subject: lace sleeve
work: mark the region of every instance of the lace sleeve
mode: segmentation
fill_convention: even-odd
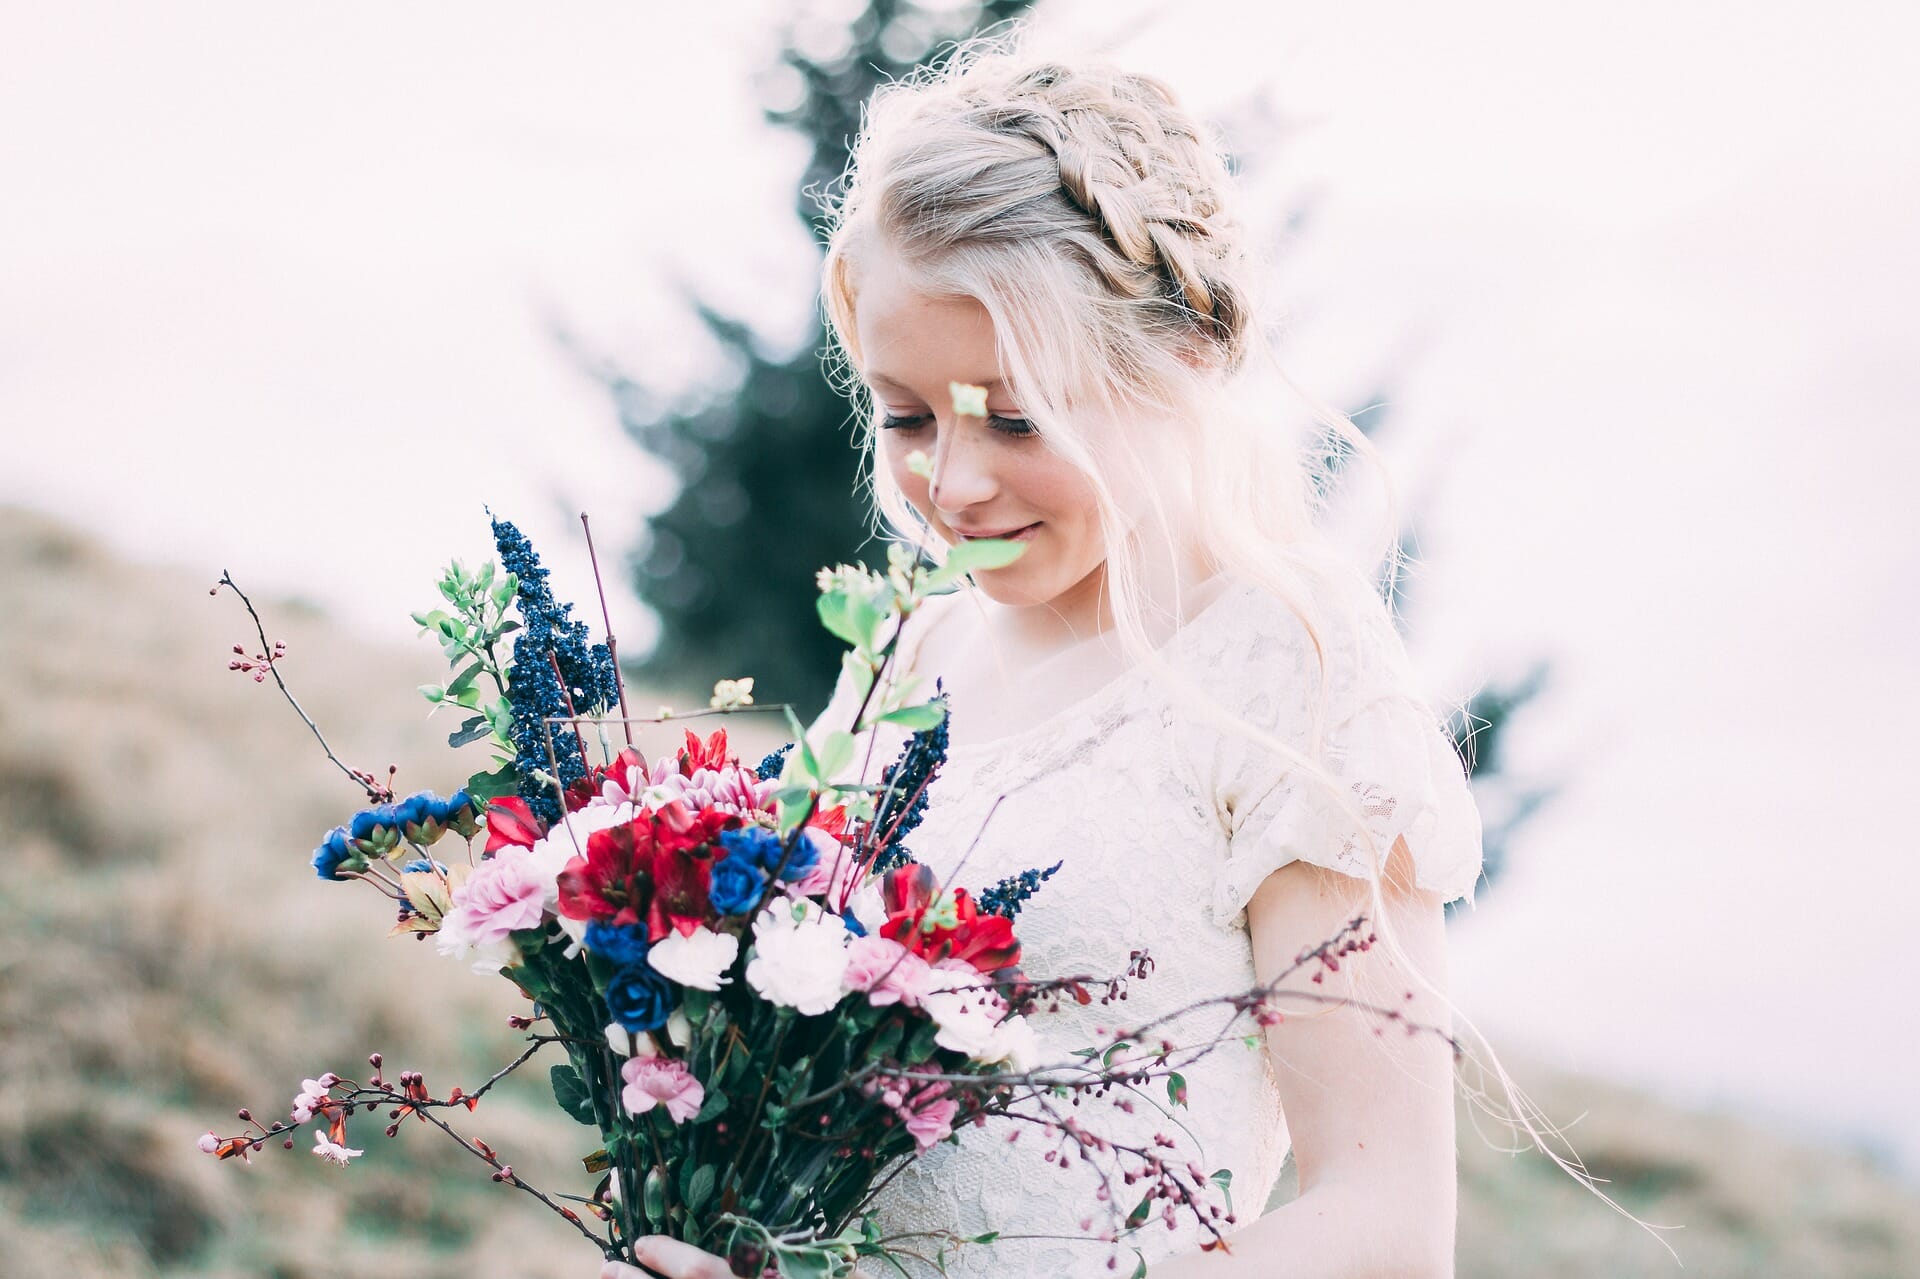
[[[1385,609],[1370,599],[1324,617],[1321,631],[1328,676],[1323,763],[1349,789],[1383,860],[1398,837],[1404,837],[1413,861],[1416,883],[1448,900],[1472,899],[1482,864],[1482,827],[1464,766],[1437,714],[1416,692],[1403,645]],[[1214,804],[1228,834],[1228,852],[1213,878],[1211,910],[1221,926],[1244,926],[1244,907],[1270,872],[1298,860],[1366,878],[1368,852],[1361,832],[1321,785],[1286,759],[1224,729],[1213,757]],[[1249,628],[1231,643],[1221,666],[1233,677],[1231,707],[1302,752],[1308,752],[1319,662],[1304,629],[1288,610],[1285,621]]]

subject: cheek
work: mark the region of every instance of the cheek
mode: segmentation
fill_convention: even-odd
[[[916,446],[883,435],[879,444],[878,461],[900,491],[924,516],[931,510],[928,495],[928,481],[908,468],[907,459]]]

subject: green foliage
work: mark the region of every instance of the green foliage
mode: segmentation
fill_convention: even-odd
[[[489,560],[471,572],[456,558],[436,585],[451,608],[410,614],[424,634],[432,633],[456,673],[445,685],[421,685],[418,690],[433,707],[454,706],[469,712],[447,742],[454,748],[487,739],[495,746],[495,764],[511,764],[515,754],[510,735],[513,714],[505,694],[508,680],[495,648],[521,624],[507,617],[518,590],[518,579]],[[489,697],[478,681],[484,676],[493,682],[493,695]]]

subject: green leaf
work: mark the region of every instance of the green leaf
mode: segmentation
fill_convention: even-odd
[[[596,1124],[588,1088],[575,1069],[569,1064],[556,1064],[551,1068],[550,1077],[556,1100],[562,1109],[577,1121],[590,1126]]]
[[[1148,1268],[1143,1255],[1138,1249],[1134,1249],[1137,1260],[1136,1269],[1130,1274],[1129,1279],[1147,1279],[1148,1273]]]
[[[1109,1047],[1102,1056],[1103,1067],[1111,1067],[1114,1056],[1129,1045],[1129,1041],[1122,1039]]]
[[[944,563],[930,574],[928,580],[930,586],[943,586],[974,570],[1003,567],[1015,561],[1026,551],[1027,543],[1004,539],[982,539],[961,542],[948,549]]]
[[[817,759],[818,777],[821,781],[831,781],[851,762],[855,746],[855,740],[852,733],[842,729],[830,732],[824,739]]]
[[[476,659],[462,669],[447,686],[447,695],[458,698],[463,692],[472,686],[475,680],[482,671],[482,663]]]
[[[1184,1076],[1177,1072],[1168,1074],[1167,1081],[1167,1090],[1171,1103],[1183,1107],[1187,1107],[1187,1084]]]
[[[1232,1213],[1232,1202],[1230,1188],[1233,1176],[1231,1169],[1223,1168],[1211,1174],[1209,1180],[1219,1186],[1225,1199],[1225,1204],[1228,1212]]]
[[[487,800],[513,795],[517,792],[517,771],[509,761],[493,772],[477,772],[468,779],[465,789],[477,805],[484,805]]]
[[[1127,1217],[1125,1223],[1128,1228],[1136,1227],[1144,1223],[1150,1214],[1152,1198],[1149,1194],[1143,1198]]]
[[[699,1213],[713,1193],[717,1177],[715,1168],[710,1165],[703,1165],[694,1174],[690,1186],[685,1195],[689,1211],[695,1214]]]
[[[425,684],[418,686],[418,691],[431,703],[438,705],[445,699],[445,690],[443,686],[435,684]]]
[[[460,727],[448,737],[448,746],[456,748],[466,745],[490,735],[492,730],[490,722],[485,715],[467,718]]]
[[[936,699],[919,705],[898,708],[879,717],[879,722],[899,723],[914,733],[936,728],[946,716],[946,705],[944,699]]]
[[[710,1090],[706,1094],[703,1104],[691,1122],[697,1125],[709,1122],[716,1118],[727,1109],[728,1101],[727,1094],[717,1090]]]
[[[829,1279],[835,1273],[836,1260],[829,1254],[822,1252],[783,1250],[777,1254],[778,1270],[783,1279]]]

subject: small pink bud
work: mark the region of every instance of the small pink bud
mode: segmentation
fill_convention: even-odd
[[[215,1133],[208,1131],[199,1138],[197,1143],[198,1149],[204,1153],[213,1154],[218,1150],[219,1140]]]

